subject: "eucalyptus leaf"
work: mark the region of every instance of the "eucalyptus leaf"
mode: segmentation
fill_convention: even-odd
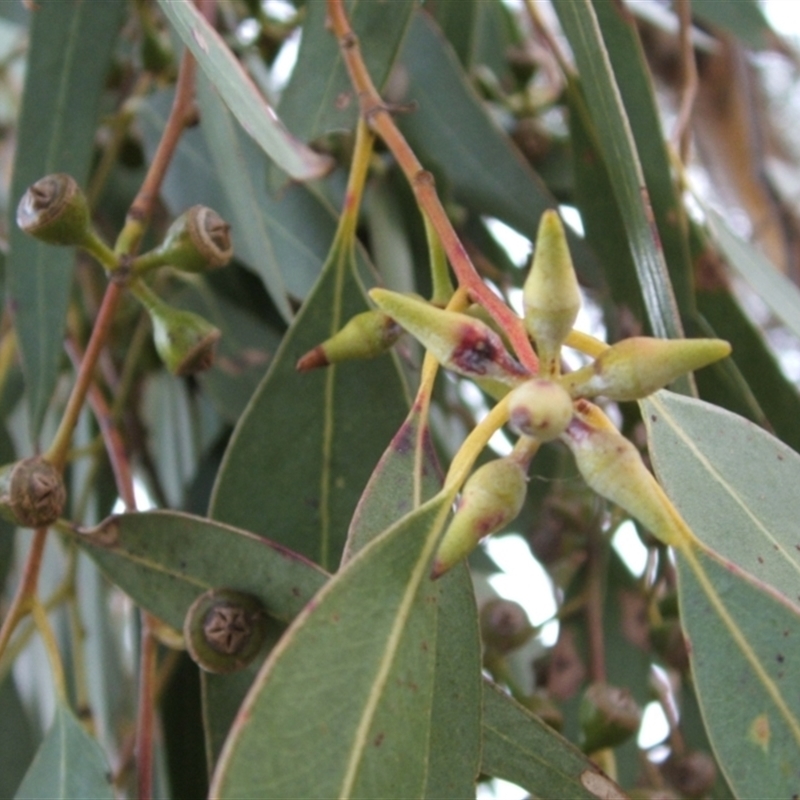
[[[486,774],[516,783],[531,792],[535,797],[570,798],[586,800],[623,800],[626,796],[586,755],[489,681],[483,681],[483,749],[481,771]]]
[[[0,797],[13,797],[21,782],[28,766],[32,761],[37,748],[36,736],[15,684],[13,676],[7,674],[0,682],[0,757]]]
[[[23,106],[16,135],[16,148],[9,211],[13,217],[17,202],[30,184],[50,173],[67,172],[82,185],[88,176],[103,88],[118,30],[121,26],[127,4],[122,0],[107,0],[101,4],[87,0],[65,3],[60,0],[40,0],[32,17]],[[28,237],[10,220],[9,252],[7,263],[7,301],[13,312],[25,378],[31,436],[36,439],[53,392],[62,355],[62,345],[75,256],[71,248],[58,248]]]
[[[304,373],[297,372],[296,363],[301,356],[334,334],[348,319],[368,308],[356,261],[341,244],[336,244],[314,290],[298,313],[266,375],[235,429],[218,476],[210,508],[211,517],[267,536],[318,562],[324,569],[333,569],[340,560],[350,519],[369,476],[408,409],[404,384],[392,356],[385,356],[369,361],[347,362]]]
[[[87,733],[66,705],[58,704],[52,724],[15,796],[17,800],[114,800],[115,796],[111,784],[111,775],[105,758],[97,742]]]
[[[769,49],[775,45],[777,37],[770,26],[759,3],[755,0],[738,0],[734,3],[721,4],[715,0],[692,0],[692,13],[700,20],[733,35],[746,46],[758,50]]]
[[[281,169],[297,180],[306,180],[323,176],[333,165],[330,159],[311,150],[291,135],[265,100],[221,37],[194,5],[187,0],[159,0],[159,5],[186,46],[190,50],[233,114],[248,133]]]
[[[271,617],[289,623],[326,581],[327,574],[300,556],[262,537],[215,522],[177,512],[155,511],[126,514],[110,518],[94,532],[75,534],[76,540],[100,566],[103,572],[144,608],[176,629],[181,629],[188,608],[198,595],[212,588],[230,588],[258,596]]]
[[[211,795],[219,798],[352,797],[375,798],[424,797],[431,767],[427,753],[434,685],[435,592],[428,576],[430,564],[452,498],[438,495],[364,548],[329,583],[298,618],[268,658],[235,723],[212,780]],[[438,765],[464,764],[464,755],[440,740]],[[459,723],[466,726],[480,726],[479,708],[465,709]],[[347,669],[338,668],[343,646],[347,653]]]

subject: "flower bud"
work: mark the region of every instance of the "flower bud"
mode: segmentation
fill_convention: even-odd
[[[563,730],[564,718],[563,713],[557,704],[553,700],[545,690],[537,690],[531,695],[522,699],[522,703],[529,711],[537,716],[550,727],[559,732]]]
[[[700,798],[708,795],[715,785],[717,778],[717,768],[713,758],[706,752],[695,750],[678,755],[674,754],[663,764],[662,771],[665,778],[680,792],[681,796],[689,798]]]
[[[573,414],[572,400],[566,390],[556,382],[540,378],[534,378],[513,389],[509,395],[509,426],[519,434],[533,437],[543,442],[550,441],[558,437],[566,428]]]
[[[524,468],[511,457],[494,460],[482,466],[471,475],[465,484],[453,518],[439,546],[431,573],[433,578],[439,577],[470,553],[482,538],[500,530],[518,516],[525,499],[527,478]]]
[[[205,206],[196,205],[183,212],[170,226],[163,241],[158,247],[138,258],[134,262],[134,271],[140,274],[160,266],[170,265],[179,270],[196,273],[226,265],[232,257],[233,251],[229,225],[213,210]]]
[[[465,314],[440,309],[421,299],[381,289],[372,289],[370,295],[377,305],[423,344],[443,366],[459,374],[472,378],[489,378],[514,387],[530,375],[505,349],[501,337],[484,323]]]
[[[16,219],[18,226],[26,233],[50,244],[59,245],[80,245],[86,243],[90,224],[90,213],[85,196],[75,180],[69,174],[57,173],[43,177],[30,186],[22,197],[18,205]]]
[[[581,730],[581,749],[588,754],[601,749],[617,747],[637,732],[641,721],[641,710],[628,690],[599,682],[589,686],[582,697],[579,710],[579,719]]]
[[[619,433],[601,412],[587,401],[581,400],[576,405],[577,412],[565,432],[564,440],[572,451],[579,470],[591,489],[623,508],[647,528],[664,544],[675,546],[685,545],[684,524],[652,475],[645,466],[637,449]]]
[[[267,616],[258,599],[248,594],[227,589],[212,589],[199,596],[190,607],[185,618],[183,631],[185,643],[190,656],[201,668],[209,672],[223,674],[242,669],[254,660],[261,650],[266,640],[267,632]]]
[[[560,382],[573,397],[591,397],[602,395],[614,401],[624,401],[641,399],[667,385],[685,373],[701,368],[729,355],[732,350],[728,342],[716,339],[690,339],[668,340],[645,337],[632,337],[619,342],[600,354],[593,363],[563,377]]]
[[[171,373],[177,376],[183,376],[206,370],[212,366],[217,342],[222,333],[204,318],[192,312],[176,309],[166,304],[144,285],[138,283],[131,286],[131,290],[143,304],[151,317],[154,343],[159,356]]]
[[[373,358],[388,351],[402,334],[402,328],[390,317],[381,311],[371,310],[359,314],[351,318],[339,332],[307,353],[297,362],[296,369],[301,372],[349,360]]]
[[[549,210],[542,215],[531,269],[523,287],[523,304],[526,328],[535,341],[541,365],[541,373],[546,376],[557,375],[560,369],[559,358],[560,348],[572,329],[581,305],[581,297],[562,222],[555,211]]]
[[[54,466],[39,456],[25,459],[0,469],[0,509],[7,518],[21,526],[35,528],[47,526],[56,521],[62,514],[66,503],[66,491],[61,473]]]
[[[521,647],[531,638],[535,631],[529,620],[527,613],[522,606],[515,602],[501,598],[495,598],[485,602],[480,611],[480,627],[483,641],[487,649],[500,654],[505,654]]]

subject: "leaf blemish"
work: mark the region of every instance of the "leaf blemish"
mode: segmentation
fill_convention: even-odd
[[[373,742],[374,747],[380,747],[385,737],[385,733],[381,732],[379,733],[378,733]]]
[[[624,800],[625,796],[617,786],[607,777],[600,773],[589,770],[585,770],[580,776],[581,784],[592,794],[600,800]]]

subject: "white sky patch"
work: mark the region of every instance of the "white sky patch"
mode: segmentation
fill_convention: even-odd
[[[138,511],[146,511],[155,509],[157,506],[155,502],[144,483],[139,479],[134,477],[134,495]],[[112,514],[117,514],[126,513],[125,505],[121,498],[118,498],[112,510]]]
[[[532,250],[530,241],[512,228],[496,218],[490,217],[483,217],[483,221],[494,238],[506,251],[509,257],[518,268],[526,267]]]
[[[633,521],[626,521],[617,528],[612,540],[612,545],[634,576],[639,577],[643,575],[647,565],[648,551],[640,540]]]
[[[646,706],[643,713],[642,721],[637,741],[639,747],[643,749],[649,749],[662,743],[668,737],[670,732],[669,725],[661,705],[657,702],[653,701]]]
[[[523,800],[529,796],[529,792],[514,784],[501,779],[493,779],[488,782],[478,784],[477,789],[477,800]]]

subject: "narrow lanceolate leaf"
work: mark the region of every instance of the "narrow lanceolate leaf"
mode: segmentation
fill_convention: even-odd
[[[679,593],[682,623],[688,639],[693,679],[711,743],[730,786],[737,797],[795,797],[800,789],[800,681],[800,610],[715,554],[698,551],[679,554]]]
[[[0,682],[0,741],[4,742],[0,750],[0,797],[14,797],[28,767],[32,762],[38,744],[25,707],[16,687],[13,675],[8,673]]]
[[[157,511],[122,515],[110,518],[91,534],[76,534],[76,541],[84,546],[108,577],[133,598],[135,602],[175,628],[181,629],[188,608],[197,596],[211,588],[230,588],[249,593],[261,599],[270,616],[288,624],[327,580],[327,574],[303,558],[268,540],[250,533],[204,519],[176,512]]]
[[[327,14],[326,4],[314,2],[306,6],[300,46],[295,67],[280,101],[279,113],[289,129],[301,140],[309,142],[334,131],[353,130],[358,117],[359,103],[343,61],[339,44],[326,24]],[[388,3],[377,3],[366,0],[356,0],[346,4],[349,21],[360,42],[361,51],[369,74],[378,89],[382,90],[388,79],[417,0],[394,0]]]
[[[266,536],[316,561],[330,571],[339,563],[352,514],[373,469],[408,409],[403,383],[392,355],[368,361],[347,362],[308,372],[296,372],[295,363],[304,354],[333,335],[349,318],[367,309],[364,292],[356,272],[357,264],[339,243],[333,249],[320,279],[293,322],[268,372],[235,430],[217,479],[210,510],[211,517]]]
[[[445,800],[471,796],[474,792],[474,780],[480,765],[481,657],[477,610],[468,568],[461,563],[431,587],[431,597],[435,599],[435,627],[430,638],[435,640],[435,671],[427,759],[430,765],[422,797]],[[353,517],[343,558],[345,563],[382,532],[436,494],[441,485],[441,474],[431,438],[423,403],[416,402],[372,474]],[[450,758],[452,752],[461,753],[460,761]]]
[[[654,234],[653,215],[636,147],[597,18],[590,0],[557,0],[555,8],[573,50],[586,100],[625,226],[645,305],[654,334],[662,338],[676,338],[682,336],[682,329],[664,258],[657,238]]]
[[[572,744],[557,733],[539,718],[532,714],[490,682],[483,681],[483,748],[481,770],[484,774],[514,782],[531,792],[535,797],[572,798],[576,800],[623,800],[627,796],[600,769]]]
[[[695,535],[705,544],[757,578],[781,592],[793,603],[800,603],[800,499],[796,490],[800,477],[800,456],[780,441],[749,421],[710,404],[666,392],[659,392],[641,404],[648,431],[651,457],[659,480]]]
[[[36,438],[57,377],[74,259],[73,249],[44,244],[23,234],[13,221],[17,203],[28,186],[50,172],[68,172],[82,185],[88,176],[101,95],[114,43],[127,5],[123,0],[108,0],[102,3],[83,0],[65,3],[60,0],[40,0],[33,12],[23,104],[19,125],[10,202],[10,249],[7,263],[9,308],[13,311],[25,377],[31,433]]]
[[[184,43],[190,50],[227,105],[245,129],[281,169],[297,180],[307,180],[324,175],[333,164],[328,157],[319,155],[291,136],[260,93],[233,54],[216,31],[189,0],[159,0],[159,5]]]
[[[340,798],[425,798],[431,766],[426,756],[434,701],[436,629],[434,584],[428,578],[431,559],[452,499],[439,495],[364,548],[331,581],[298,618],[269,657],[236,720],[214,775],[210,795],[219,798]],[[439,754],[451,763],[438,763],[438,769],[457,770],[463,762],[461,752],[439,748]]]
[[[76,800],[114,800],[115,796],[110,782],[110,771],[99,745],[84,729],[69,709],[58,704],[53,722],[16,795],[16,800]]]
[[[265,217],[260,211],[262,200],[267,191],[265,173],[251,172],[247,151],[256,146],[241,131],[214,88],[203,75],[198,75],[197,96],[203,127],[222,186],[234,217],[227,221],[239,235],[249,256],[248,261],[254,265],[278,310],[288,323],[293,317],[283,279]]]

